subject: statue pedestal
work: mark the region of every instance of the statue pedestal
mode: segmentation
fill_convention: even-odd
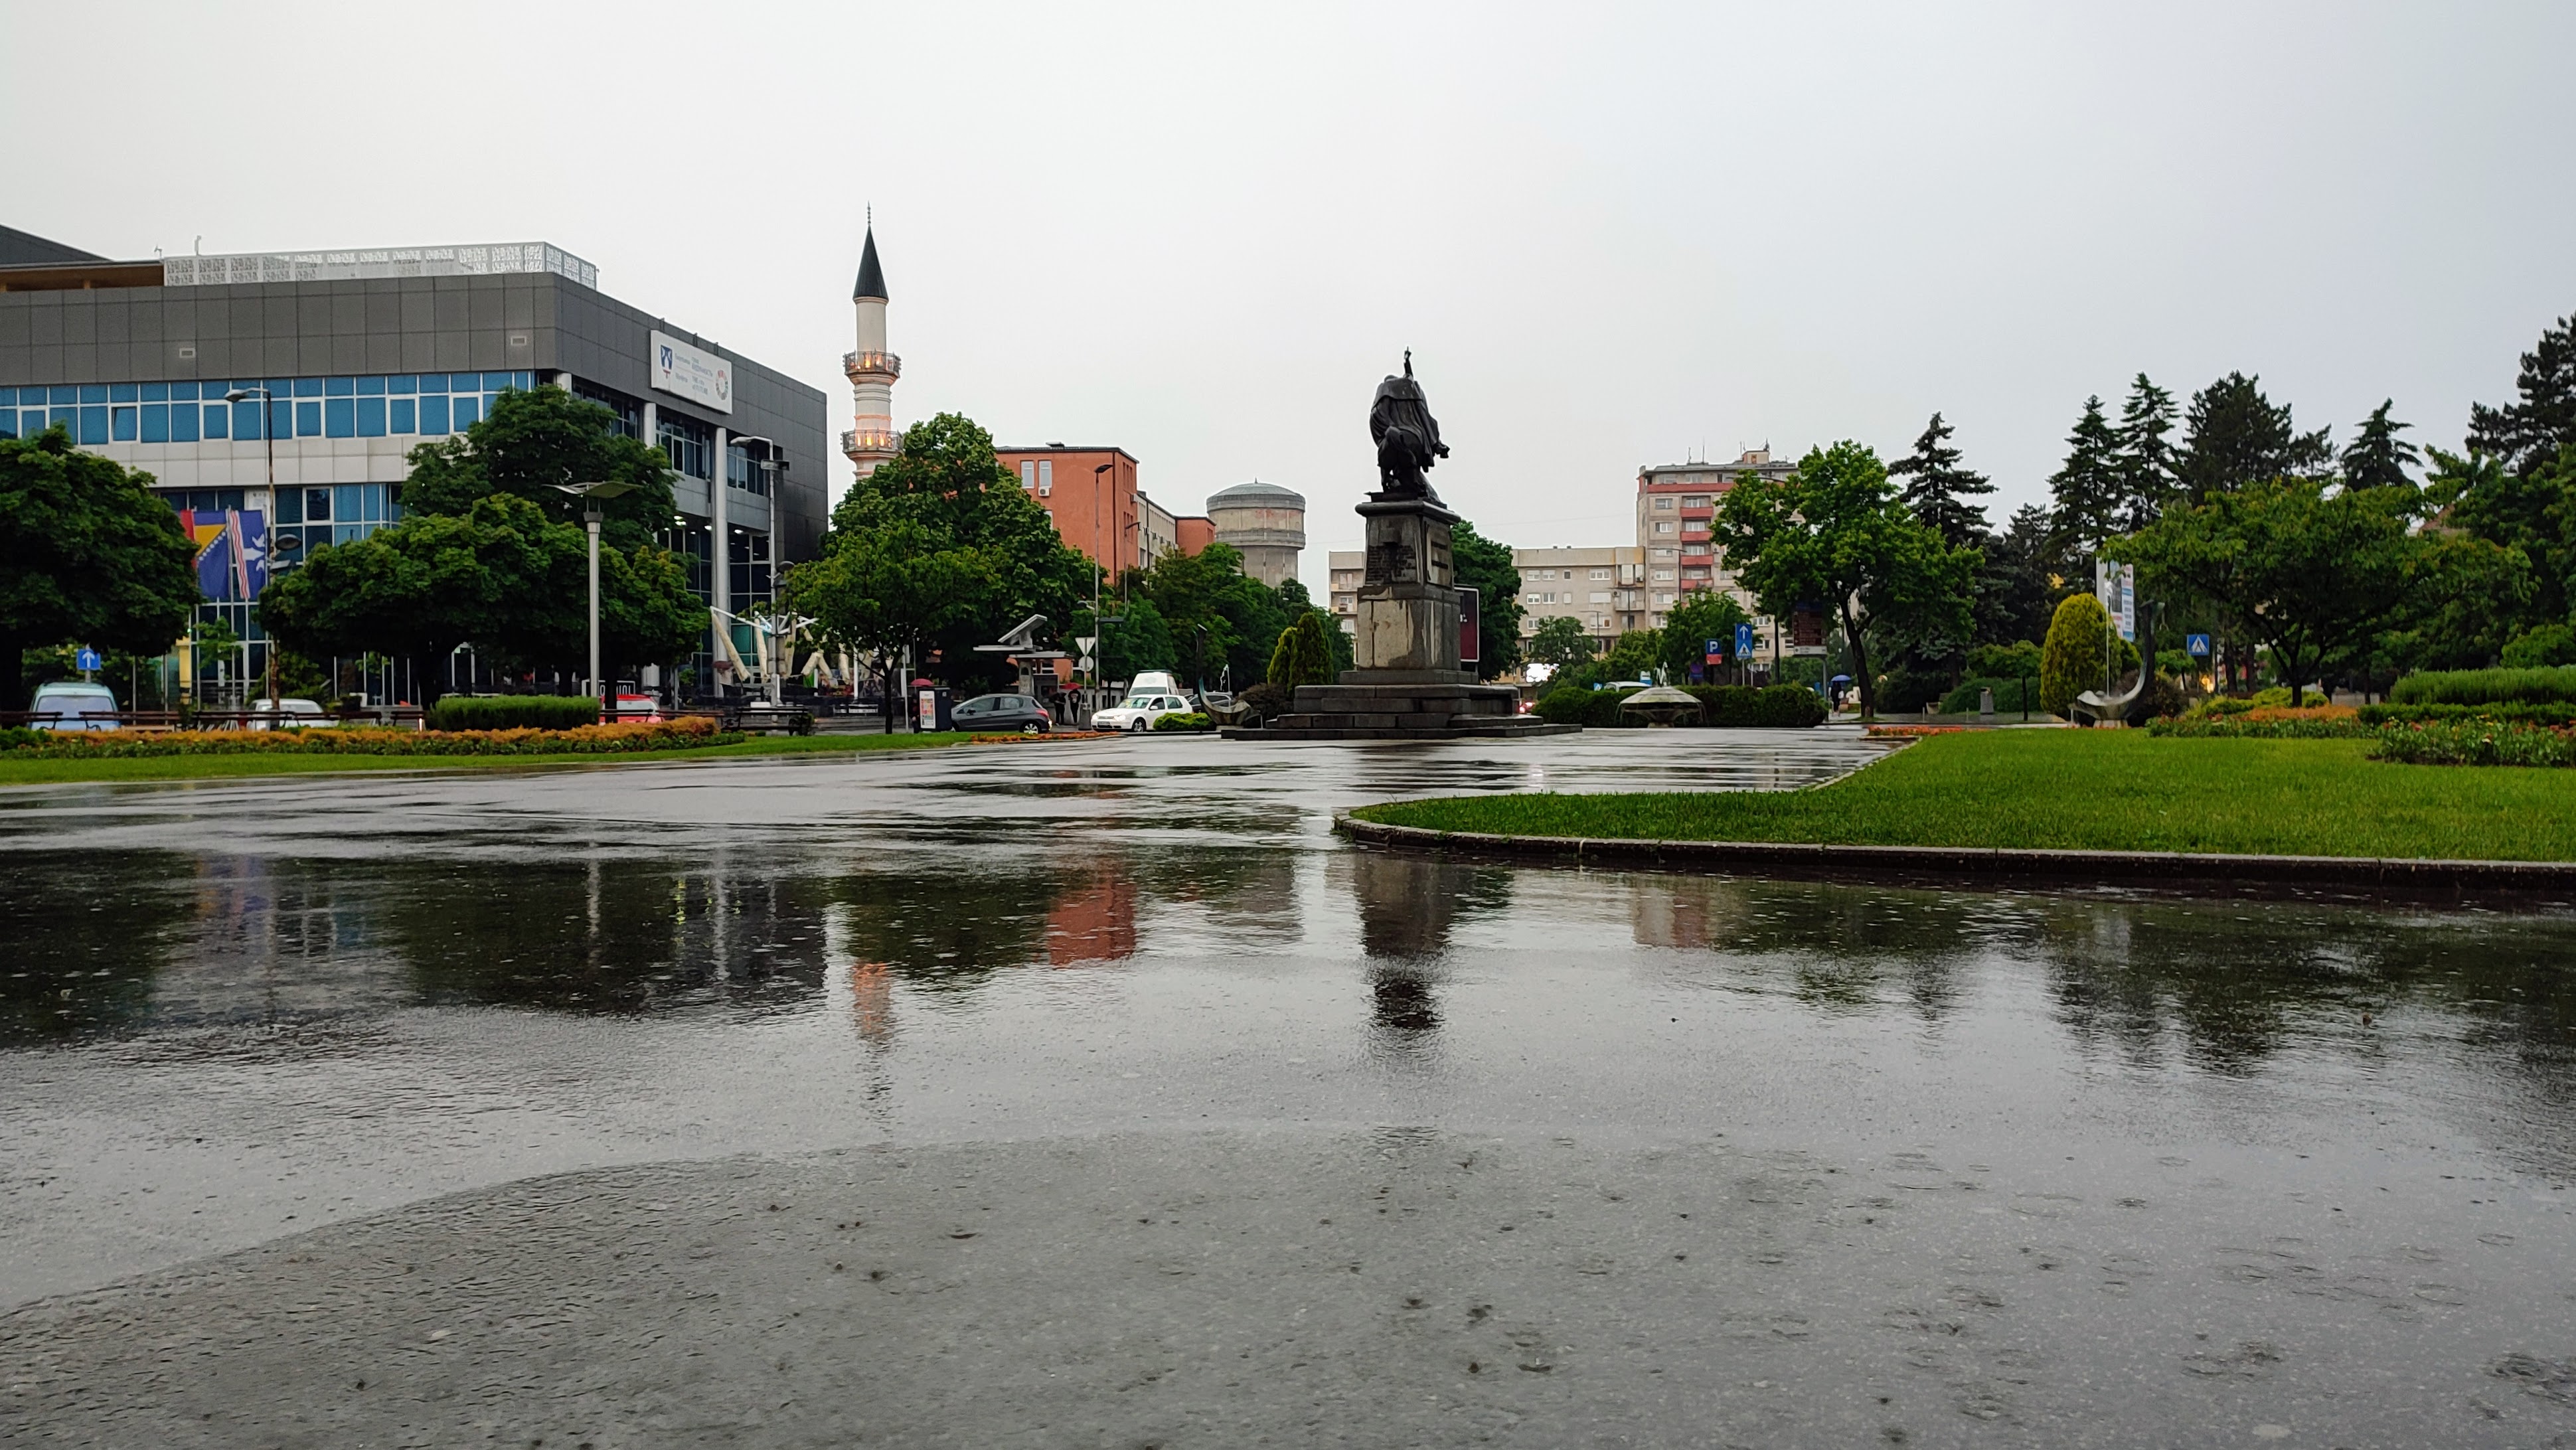
[[[1513,737],[1569,732],[1580,727],[1555,725],[1518,713],[1518,691],[1509,686],[1483,684],[1461,662],[1461,610],[1451,562],[1451,527],[1458,518],[1428,499],[1373,496],[1357,508],[1366,525],[1366,576],[1356,598],[1354,653],[1357,667],[1341,674],[1337,684],[1298,686],[1290,709],[1268,728],[1234,728],[1223,732],[1231,739],[1434,739],[1468,737]]]

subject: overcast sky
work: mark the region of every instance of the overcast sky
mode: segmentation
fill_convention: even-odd
[[[1145,488],[1179,512],[1254,476],[1307,494],[1311,586],[1330,546],[1357,546],[1351,506],[1374,480],[1363,418],[1373,386],[1409,348],[1454,452],[1433,482],[1488,534],[1519,545],[1629,543],[1638,465],[1858,438],[1895,458],[1938,408],[2008,507],[2039,499],[2087,393],[2113,400],[2141,369],[2182,395],[2235,368],[2339,437],[2385,396],[2425,442],[2456,445],[2469,402],[2508,396],[2519,353],[2576,304],[2576,114],[2566,82],[2576,5],[1466,6],[477,5],[89,4],[13,9],[4,110],[19,146],[8,224],[111,255],[547,239],[598,264],[603,289],[826,390],[835,432],[850,412],[839,368],[865,204],[873,202],[891,293],[898,421],[961,410],[1006,442],[1118,443],[1140,459]]]

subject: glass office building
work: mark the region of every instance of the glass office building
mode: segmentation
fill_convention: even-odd
[[[206,612],[246,642],[232,675],[261,673],[263,645],[252,600],[266,573],[399,520],[410,449],[469,428],[510,388],[562,386],[609,407],[621,432],[658,445],[671,457],[679,514],[669,537],[708,603],[734,614],[770,595],[776,565],[814,556],[823,531],[826,470],[823,394],[599,292],[595,267],[545,243],[111,261],[0,226],[0,436],[28,436],[59,424],[78,445],[150,474],[199,539]],[[737,632],[730,651],[712,634],[689,672],[700,689],[722,685],[749,636]]]

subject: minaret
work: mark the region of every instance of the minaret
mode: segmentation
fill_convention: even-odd
[[[897,439],[892,416],[891,391],[900,371],[900,358],[887,350],[887,290],[873,237],[872,216],[853,293],[856,328],[856,350],[844,356],[844,366],[854,394],[854,429],[842,434],[842,450],[863,477],[896,454]]]

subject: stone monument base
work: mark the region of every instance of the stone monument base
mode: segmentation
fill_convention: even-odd
[[[1553,724],[1518,712],[1518,691],[1511,686],[1478,684],[1462,671],[1394,671],[1354,670],[1343,672],[1340,684],[1298,686],[1290,709],[1267,727],[1230,727],[1222,732],[1227,738],[1286,740],[1430,740],[1472,738],[1521,738],[1574,732],[1580,726]],[[1453,680],[1387,678],[1387,676],[1448,674]]]

